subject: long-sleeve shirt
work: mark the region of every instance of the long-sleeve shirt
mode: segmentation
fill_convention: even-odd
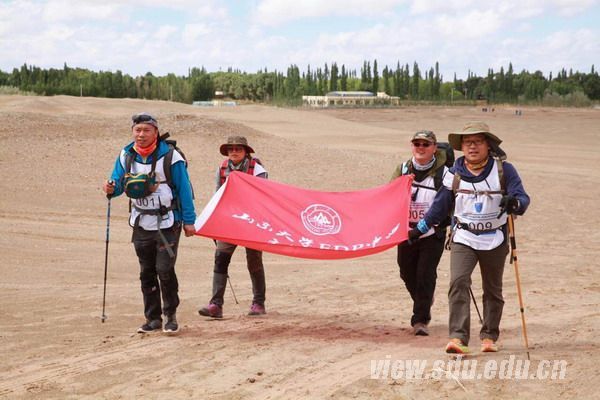
[[[488,184],[488,181],[498,180],[497,176],[490,176],[491,172],[497,170],[495,160],[490,157],[481,174],[473,175],[465,166],[464,157],[460,157],[444,176],[443,185],[438,192],[429,210],[422,219],[428,227],[435,226],[444,220],[452,210],[455,215],[458,207],[462,204],[456,204],[452,186],[455,173],[459,174],[462,182],[475,186],[475,184]],[[530,203],[530,199],[514,166],[507,162],[503,162],[503,178],[505,182],[505,194],[515,197],[519,204],[515,214],[522,215],[527,209]],[[492,248],[504,239],[501,232],[496,232],[496,237],[474,234],[467,231],[460,233],[466,238],[459,238],[459,242],[476,248],[485,249]],[[499,215],[499,200],[487,207],[495,208],[490,211]],[[491,242],[486,245],[486,241]]]
[[[182,156],[175,150],[171,167],[171,189],[173,196],[173,201],[179,203],[179,207],[173,210],[174,221],[183,221],[184,224],[194,224],[196,217],[195,209],[193,201],[193,195],[189,175]],[[125,171],[126,157],[130,152],[134,144],[133,142],[123,148],[116,160],[114,166],[110,179],[115,182],[115,189],[113,197],[121,195],[124,191],[125,175],[128,171]],[[170,150],[169,145],[163,141],[159,141],[158,146],[157,160],[163,158]],[[135,152],[135,157],[133,161],[135,163],[146,165],[152,164],[152,154],[145,159]]]

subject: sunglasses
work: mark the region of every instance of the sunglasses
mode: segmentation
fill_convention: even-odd
[[[229,146],[227,149],[228,152],[240,152],[245,150],[246,149],[242,146]]]
[[[140,115],[136,115],[132,116],[132,120],[134,124],[137,124],[150,122],[157,123],[157,121],[151,116],[146,114],[142,114]]]
[[[412,143],[414,147],[422,147],[426,148],[432,145],[432,143],[428,142],[414,142]]]
[[[465,147],[476,146],[480,146],[486,143],[486,140],[484,139],[478,139],[476,140],[463,140],[462,143]]]

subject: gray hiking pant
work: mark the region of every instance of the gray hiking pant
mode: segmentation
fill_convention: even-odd
[[[451,248],[450,283],[448,295],[449,303],[449,337],[459,339],[468,345],[470,336],[470,307],[471,299],[469,291],[471,284],[471,275],[477,263],[479,262],[482,279],[483,299],[483,324],[480,331],[480,339],[489,338],[495,341],[499,338],[499,327],[504,303],[502,292],[504,266],[509,249],[506,239],[503,244],[492,250],[476,250],[459,243],[452,243]]]
[[[213,283],[213,296],[210,302],[222,306],[224,302],[224,296],[229,265],[233,253],[238,245],[228,243],[221,241],[217,241],[217,249],[215,253],[215,261]],[[247,267],[251,278],[253,294],[253,303],[264,305],[265,301],[266,286],[264,268],[262,258],[262,251],[246,248]]]

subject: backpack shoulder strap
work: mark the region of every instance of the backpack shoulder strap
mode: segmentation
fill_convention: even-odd
[[[125,156],[125,174],[130,173],[131,171],[131,167],[135,157],[135,152],[132,146],[126,153]]]
[[[454,195],[456,196],[460,183],[461,179],[461,177],[455,170],[452,185],[452,190]]]
[[[163,161],[163,171],[165,175],[165,179],[167,184],[172,188],[173,188],[172,182],[171,169],[171,165],[175,148],[174,147],[171,143],[168,143],[169,149],[169,150],[165,155]]]
[[[434,180],[434,187],[437,192],[440,188],[441,188],[443,183],[444,165],[442,165],[435,171]]]
[[[224,159],[221,164],[219,170],[220,184],[223,185],[226,179],[226,176],[225,171],[227,170],[229,161],[228,159]]]
[[[400,164],[400,175],[408,175],[412,173],[413,173],[413,166],[411,160],[408,160]]]
[[[250,175],[254,176],[254,170],[257,163],[260,165],[262,165],[259,159],[255,158],[251,158],[249,164],[248,163],[248,168],[246,172]]]
[[[504,161],[499,158],[495,159],[497,166],[500,184],[501,190],[504,194],[506,190],[506,184],[504,175],[503,166]]]

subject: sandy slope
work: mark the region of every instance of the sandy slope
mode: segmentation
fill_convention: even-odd
[[[511,107],[498,107],[494,113],[483,113],[473,108],[405,108],[389,110],[293,110],[254,106],[205,110],[175,103],[84,98],[0,96],[0,163],[2,174],[0,201],[0,398],[206,398],[239,399],[292,398],[489,398],[598,398],[600,274],[597,270],[600,253],[600,215],[597,208],[600,179],[600,110],[526,109],[519,118]],[[407,157],[410,133],[425,127],[443,135],[471,119],[484,119],[505,142],[505,148],[520,172],[533,203],[527,215],[517,221],[517,237],[532,360],[567,360],[568,368],[565,380],[461,380],[464,390],[453,379],[370,379],[371,360],[425,359],[430,370],[435,359],[447,360],[442,351],[447,339],[448,254],[444,254],[440,267],[430,338],[416,338],[409,333],[410,300],[399,278],[394,251],[350,261],[311,261],[266,254],[269,315],[255,319],[244,316],[252,296],[242,250],[235,255],[230,274],[240,303],[236,305],[228,289],[225,321],[204,321],[195,311],[210,298],[213,243],[203,238],[183,239],[178,264],[182,304],[178,315],[184,328],[178,337],[133,334],[142,319],[137,263],[130,242],[125,199],[112,201],[107,314],[107,323],[100,324],[107,202],[100,192],[100,182],[108,175],[120,147],[129,140],[128,117],[141,109],[156,113],[162,126],[176,137],[188,156],[199,210],[213,190],[213,172],[220,159],[216,146],[230,133],[246,134],[274,180],[324,190],[353,190],[385,183],[398,162]],[[481,362],[524,357],[513,269],[507,264],[505,283],[505,312],[502,325],[502,352],[493,356],[474,355]],[[474,274],[474,289],[480,296],[480,279]],[[474,314],[472,338],[479,325]]]

